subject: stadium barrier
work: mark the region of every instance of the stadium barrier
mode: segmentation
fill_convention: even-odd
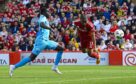
[[[109,65],[122,65],[122,51],[116,50],[112,50],[114,51],[109,51]]]
[[[7,53],[0,53],[0,66],[3,65],[9,65],[10,64],[9,61],[9,54]]]
[[[122,58],[123,60],[122,61],[124,66],[136,66],[136,51],[124,51],[122,54]]]
[[[15,64],[21,60],[21,52],[9,52],[9,64]]]
[[[88,55],[81,52],[64,52],[62,58],[60,62],[60,65],[96,65],[96,59],[89,57],[88,56]],[[32,62],[30,62],[30,65],[52,65],[54,63],[55,59],[57,53],[55,52],[42,52],[44,53],[40,53],[38,57]],[[108,53],[106,52],[102,52],[100,53],[101,55],[101,63],[98,65],[108,65],[109,63],[108,58],[109,60],[108,55]],[[30,54],[29,52],[25,52],[23,53],[22,54],[22,58],[23,58],[30,55]]]
[[[112,51],[102,51],[100,52],[101,56],[101,63],[98,65],[118,65],[131,66],[135,66],[136,64],[136,51],[121,51],[116,50]],[[60,62],[60,65],[96,65],[95,61],[96,61],[95,59],[87,56],[88,55],[81,52],[64,52],[62,59]],[[5,52],[7,53],[0,52],[0,65],[5,65],[14,64],[21,60],[23,58],[30,55],[31,52]],[[57,53],[53,51],[54,52],[44,52],[40,53],[38,57],[32,62],[29,63],[29,65],[51,65],[53,64],[55,60],[54,60],[56,56]]]

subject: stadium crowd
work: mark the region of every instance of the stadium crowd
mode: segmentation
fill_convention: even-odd
[[[77,31],[73,23],[74,20],[79,17],[80,13],[78,12],[82,9],[87,17],[91,18],[91,19],[95,26],[96,31],[96,35],[97,47],[98,47],[102,50],[112,50],[116,49],[123,50],[136,50],[136,5],[130,0],[13,0],[15,1],[11,1],[6,4],[6,9],[2,16],[1,18],[0,16],[0,50],[3,51],[19,50],[24,51],[31,51],[33,47],[34,41],[37,33],[39,29],[37,24],[40,7],[42,6],[46,7],[49,12],[50,12],[51,16],[50,26],[52,27],[53,31],[52,33],[51,31],[50,39],[52,39],[58,42],[65,47],[66,50],[75,51],[79,51],[80,49],[80,40],[77,34]],[[117,39],[114,35],[114,33],[116,29],[121,29],[123,30],[125,34],[123,38]]]

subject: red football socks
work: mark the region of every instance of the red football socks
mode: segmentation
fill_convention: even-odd
[[[99,54],[96,52],[92,52],[91,55],[91,57],[98,59],[99,58]]]

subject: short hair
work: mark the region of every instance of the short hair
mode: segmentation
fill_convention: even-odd
[[[46,8],[41,8],[40,13],[41,14],[48,18],[49,18],[50,15],[49,14]]]

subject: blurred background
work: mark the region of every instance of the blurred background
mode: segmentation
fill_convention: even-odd
[[[40,7],[46,7],[47,9],[50,13],[52,17],[51,18],[50,26],[51,26],[55,33],[51,33],[50,38],[58,42],[62,45],[64,46],[66,51],[80,51],[81,47],[80,46],[80,40],[74,27],[73,22],[76,18],[78,18],[80,14],[79,13],[80,9],[83,9],[85,15],[89,17],[94,24],[97,31],[96,34],[97,47],[98,47],[102,50],[136,50],[136,4],[135,6],[136,1],[134,0],[0,0],[0,51],[13,51],[17,50],[24,51],[31,51],[33,47],[35,36],[36,38],[36,34],[38,31],[38,27],[37,23]],[[115,30],[118,30],[116,29],[121,29],[125,33],[124,37],[117,39],[114,35]]]

